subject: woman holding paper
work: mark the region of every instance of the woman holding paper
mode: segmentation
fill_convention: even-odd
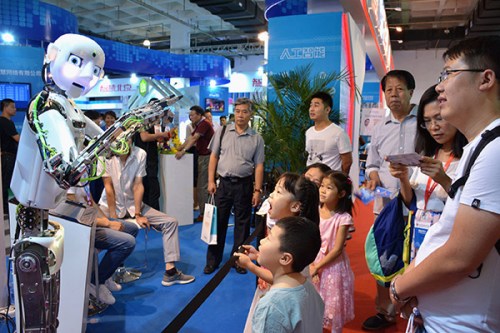
[[[447,198],[449,189],[465,145],[467,141],[463,134],[441,117],[439,105],[437,100],[438,96],[434,85],[424,92],[419,103],[417,118],[417,134],[415,144],[415,151],[423,156],[420,161],[420,165],[414,168],[411,178],[408,177],[408,166],[396,163],[391,163],[389,168],[392,175],[401,181],[401,195],[407,207],[415,194],[417,205],[411,251],[411,260],[415,257],[428,229],[438,221]]]

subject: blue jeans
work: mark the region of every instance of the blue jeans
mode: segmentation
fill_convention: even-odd
[[[121,223],[124,227],[123,231],[119,231],[108,228],[97,227],[95,234],[95,248],[101,250],[107,250],[98,267],[98,273],[99,283],[103,283],[112,276],[115,270],[119,267],[135,248],[136,242],[135,238],[139,229],[134,223],[118,220],[110,219]],[[92,283],[95,284],[95,279],[93,274],[92,277]]]

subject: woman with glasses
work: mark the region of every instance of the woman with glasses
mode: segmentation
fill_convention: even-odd
[[[415,144],[415,151],[423,156],[418,167],[415,167],[410,178],[408,176],[408,167],[404,165],[391,163],[389,168],[392,175],[400,180],[401,184],[400,190],[404,202],[408,206],[415,195],[417,206],[411,251],[411,260],[415,257],[429,227],[438,222],[448,195],[447,193],[452,183],[460,157],[462,156],[463,148],[467,142],[466,138],[454,127],[441,117],[438,96],[434,85],[425,91],[420,100],[417,116],[417,134]]]

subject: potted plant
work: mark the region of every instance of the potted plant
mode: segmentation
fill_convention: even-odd
[[[288,171],[301,172],[306,164],[307,154],[305,150],[305,132],[312,124],[309,117],[309,106],[312,94],[321,91],[329,92],[333,97],[333,85],[338,81],[348,82],[349,73],[347,72],[311,75],[313,65],[309,65],[286,72],[270,75],[268,79],[269,83],[269,93],[261,92],[255,93],[254,98],[257,118],[256,127],[264,139],[266,146],[265,154],[266,181],[272,187],[275,179],[282,173]],[[343,121],[339,116],[339,110],[333,110],[330,114],[331,120],[338,124]]]

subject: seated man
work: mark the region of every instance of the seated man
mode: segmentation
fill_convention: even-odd
[[[154,209],[143,203],[144,188],[142,179],[146,174],[146,151],[132,145],[129,139],[130,150],[126,155],[114,156],[106,161],[103,177],[105,189],[99,203],[104,213],[110,218],[134,218],[140,227],[149,227],[162,232],[163,245],[166,268],[161,285],[168,286],[175,284],[186,284],[194,281],[195,277],[187,275],[176,269],[175,264],[180,258],[180,251],[178,235],[178,220]],[[100,163],[98,170],[103,167]]]
[[[97,297],[96,283],[94,273],[91,277],[90,294],[97,298],[102,302],[110,305],[115,303],[115,299],[110,291],[120,291],[122,286],[113,281],[112,276],[115,271],[134,250],[136,243],[135,238],[138,232],[137,226],[133,223],[108,219],[96,203],[92,199],[86,195],[84,188],[80,187],[73,187],[68,190],[67,199],[71,201],[92,205],[88,209],[97,209],[95,240],[95,248],[99,250],[107,250],[104,256],[98,266],[99,297]]]

